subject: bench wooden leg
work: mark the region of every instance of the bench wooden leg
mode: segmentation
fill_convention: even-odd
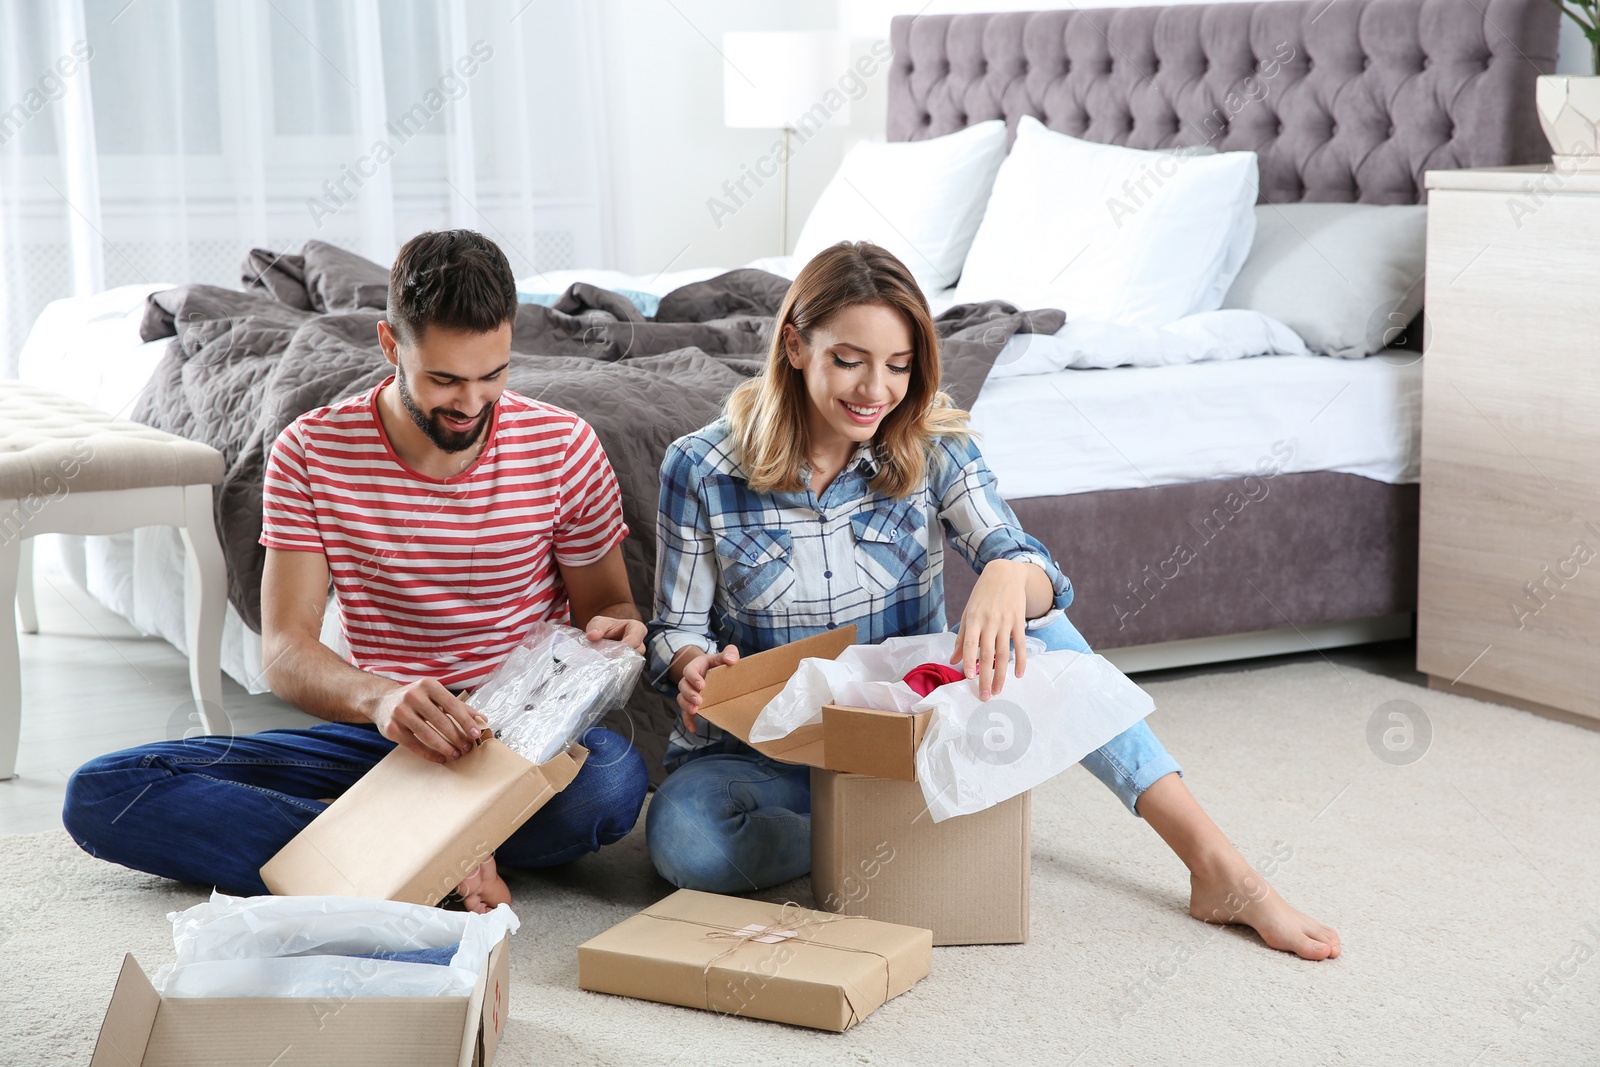
[[[15,602],[22,633],[35,634],[39,632],[34,580],[34,538],[27,538],[20,543]]]
[[[212,488],[208,484],[184,488],[184,524],[181,530],[186,550],[185,610],[187,651],[192,692],[207,733],[231,732],[223,709],[220,662],[220,650],[227,589],[225,562],[216,536],[212,507]]]
[[[15,611],[10,608],[15,599],[23,539],[7,532],[0,532],[0,603],[8,604],[8,609],[0,613],[0,673],[0,779],[9,779],[14,775],[20,734],[21,712],[20,668]]]

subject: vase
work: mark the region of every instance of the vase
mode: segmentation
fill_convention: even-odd
[[[1536,106],[1541,125],[1553,150],[1552,164],[1563,170],[1600,170],[1600,89],[1600,76],[1555,74],[1538,76],[1536,87]]]

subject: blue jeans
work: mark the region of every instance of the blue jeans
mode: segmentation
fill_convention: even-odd
[[[307,729],[283,729],[236,737],[214,736],[154,743],[95,758],[73,773],[66,792],[63,821],[70,835],[89,854],[139,871],[219,889],[234,896],[266,894],[258,869],[328,805],[318,798],[336,798],[396,746],[369,724],[326,723]],[[513,868],[538,868],[564,863],[620,839],[634,827],[649,783],[643,759],[627,740],[597,727],[582,738],[591,754],[572,783],[540,809],[496,851],[497,865]]]
[[[810,870],[810,819],[809,768],[774,761],[729,736],[719,742],[692,752],[658,789],[646,815],[647,842],[652,860],[662,877],[680,887],[720,893],[756,891],[802,875]],[[1169,773],[1183,772],[1142,720],[1080,761],[1137,816],[1136,802],[1144,790]],[[1028,634],[1045,642],[1047,649],[1091,652],[1085,641],[1064,615]]]

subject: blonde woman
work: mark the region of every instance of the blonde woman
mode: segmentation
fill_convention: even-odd
[[[768,759],[696,716],[707,672],[739,658],[835,627],[855,623],[861,642],[944,631],[942,532],[980,576],[961,617],[955,658],[985,699],[1002,689],[1014,648],[1018,675],[1025,669],[1025,636],[1040,638],[1050,649],[1090,650],[1064,614],[1072,588],[1043,546],[1020,528],[976,446],[966,418],[940,390],[940,350],[926,301],[904,266],[882,247],[841,242],[804,266],[781,306],[765,371],[732,394],[723,419],[672,444],[662,467],[655,614],[648,640],[653,672],[683,711],[666,758],[672,772],[648,807],[647,834],[651,857],[663,877],[682,887],[719,892],[753,891],[802,875],[810,868],[808,770]],[[1142,721],[1081,761],[1136,815],[1144,818],[1190,869],[1193,917],[1249,925],[1271,946],[1315,960],[1339,955],[1338,934],[1288,905],[1250,866],[1188,792],[1177,764]]]

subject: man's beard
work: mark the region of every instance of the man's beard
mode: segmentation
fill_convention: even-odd
[[[437,408],[431,414],[425,413],[416,404],[409,390],[405,371],[397,363],[397,383],[402,403],[416,426],[436,447],[448,453],[458,453],[470,449],[482,435],[487,425],[494,406],[488,405],[470,430],[458,431],[446,426],[442,421],[443,416],[463,419],[467,417],[465,413],[447,409]]]

